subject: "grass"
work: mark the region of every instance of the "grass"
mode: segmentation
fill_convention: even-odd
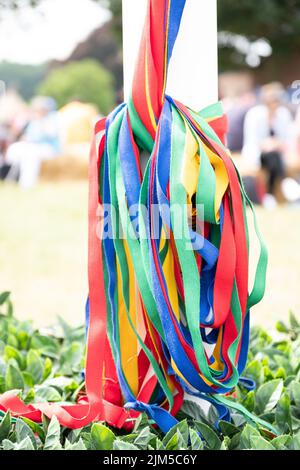
[[[10,290],[18,318],[33,318],[37,326],[46,326],[55,322],[56,316],[61,315],[74,326],[84,322],[84,307],[87,291],[87,183],[83,182],[65,183],[44,183],[31,190],[25,192],[12,185],[0,185],[1,214],[0,237],[0,291]],[[252,322],[268,327],[273,326],[277,320],[284,320],[291,308],[297,315],[300,311],[299,283],[300,279],[300,252],[298,244],[300,239],[300,227],[299,208],[281,207],[270,211],[256,209],[260,227],[269,248],[270,257],[267,284],[267,290],[264,300],[252,311]]]

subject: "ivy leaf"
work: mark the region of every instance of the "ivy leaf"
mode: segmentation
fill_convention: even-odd
[[[291,391],[292,397],[295,403],[296,407],[300,409],[300,383],[298,382],[293,382],[291,386]]]
[[[263,365],[262,364],[259,360],[252,360],[246,368],[245,375],[251,377],[257,385],[258,386],[263,383],[264,377]]]
[[[198,434],[194,429],[190,428],[190,434],[191,450],[197,451],[199,450],[203,450],[204,448],[203,442]]]
[[[287,432],[291,431],[292,427],[291,409],[289,396],[285,393],[280,399],[277,405],[275,412],[275,417],[276,423],[281,432]]]
[[[17,362],[19,367],[22,368],[23,368],[24,364],[24,360],[23,357],[19,351],[15,348],[11,346],[7,345],[5,348],[4,354],[4,358],[6,362],[9,362],[10,359],[15,359]]]
[[[11,427],[11,416],[9,410],[4,416],[0,424],[0,442],[8,437]]]
[[[36,401],[47,402],[58,402],[62,400],[62,396],[61,395],[57,390],[56,388],[52,387],[43,386],[39,386],[36,390]]]
[[[188,445],[189,435],[189,429],[188,425],[187,420],[183,420],[175,425],[174,427],[170,429],[163,439],[163,445],[167,447],[167,445],[173,436],[177,433],[178,428],[183,438],[184,442],[186,446]]]
[[[114,441],[115,441],[115,436],[113,432],[106,426],[102,424],[98,423],[94,423],[92,427],[91,432],[92,447],[96,450],[112,450]]]
[[[289,314],[289,320],[291,327],[291,328],[295,330],[300,328],[300,325],[298,321],[292,311],[290,311]]]
[[[219,427],[223,435],[226,436],[231,437],[240,432],[240,429],[232,424],[226,421],[221,420],[219,423]]]
[[[113,450],[121,450],[126,451],[135,450],[139,450],[139,448],[133,444],[126,442],[121,441],[123,440],[117,439],[116,439],[113,444]]]
[[[208,445],[211,450],[220,450],[221,446],[221,441],[215,431],[211,428],[205,424],[197,421],[195,423],[196,428],[201,434],[207,443]]]
[[[60,426],[58,420],[55,416],[53,416],[48,426],[46,437],[45,439],[44,450],[61,450],[62,448],[60,441]]]
[[[14,366],[10,363],[7,368],[5,379],[6,387],[7,390],[23,390],[25,385],[24,384],[23,376],[22,375],[19,369]]]
[[[249,391],[246,396],[242,402],[243,406],[245,406],[245,407],[248,411],[253,412],[255,407],[255,392],[253,391]]]
[[[32,349],[28,352],[27,357],[27,371],[32,375],[35,384],[40,384],[43,378],[44,371],[44,367],[43,362],[38,354],[35,350]]]
[[[8,300],[10,296],[10,292],[4,292],[0,294],[0,306],[3,305],[4,305],[4,303]]]
[[[251,445],[253,449],[258,450],[276,450],[276,448],[270,443],[267,440],[260,436],[252,436],[250,439]]]
[[[251,424],[246,424],[240,436],[240,448],[244,450],[251,449],[251,438],[255,436],[259,438],[260,434],[258,430],[250,425]]]
[[[220,450],[223,451],[229,450],[230,445],[231,443],[231,439],[227,436],[225,436],[223,442],[222,442]]]
[[[70,443],[68,439],[67,438],[65,444],[64,448],[65,450],[78,451],[87,450],[87,449],[82,439],[80,438],[78,442],[74,443]]]
[[[155,449],[158,450],[165,450],[165,447],[162,441],[158,438],[156,438],[155,445]]]
[[[6,450],[24,450],[28,451],[28,450],[32,451],[35,450],[31,440],[29,437],[26,437],[25,439],[18,443],[19,442],[15,443],[10,441],[6,439],[2,442],[3,449]]]
[[[134,445],[136,445],[140,447],[142,449],[147,450],[147,447],[152,438],[155,437],[153,433],[152,434],[149,426],[148,426],[141,431],[134,441]]]
[[[31,429],[25,422],[20,419],[18,419],[15,426],[15,431],[17,442],[20,443],[24,441],[27,436],[31,441],[34,449],[36,450],[37,448],[36,438],[35,438],[34,434]]]
[[[45,434],[41,426],[27,418],[23,417],[22,420],[30,427],[34,434],[37,434],[42,443],[45,439]]]
[[[292,445],[292,449],[295,450],[300,450],[300,430],[295,436],[294,434]]]
[[[289,435],[282,435],[272,439],[271,444],[278,450],[285,450],[291,445],[292,441],[292,437]]]
[[[278,402],[282,393],[283,389],[283,381],[279,379],[275,379],[260,386],[256,394],[256,404],[259,414],[269,412],[274,409]]]

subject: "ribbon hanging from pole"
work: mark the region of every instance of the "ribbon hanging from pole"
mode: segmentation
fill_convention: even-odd
[[[219,103],[197,112],[165,94],[169,64],[185,6],[186,0],[149,0],[147,14],[130,99],[97,124],[91,153],[90,170],[89,241],[89,288],[86,375],[86,396],[77,405],[63,406],[47,404],[26,406],[9,392],[0,398],[0,407],[39,421],[42,412],[49,417],[55,414],[62,425],[72,428],[81,427],[92,421],[103,420],[114,426],[130,429],[134,418],[143,411],[166,433],[176,422],[175,416],[183,403],[184,394],[197,395],[213,403],[222,419],[229,419],[228,401],[221,396],[230,393],[238,383],[246,364],[249,338],[249,309],[260,301],[264,294],[267,259],[266,248],[259,232],[251,203],[245,193],[241,179],[225,145],[227,122]],[[255,229],[260,245],[260,254],[253,286],[249,289],[249,236],[246,205],[252,209]]]

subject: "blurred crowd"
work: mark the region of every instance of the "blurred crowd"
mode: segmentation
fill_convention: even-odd
[[[88,149],[92,134],[94,124],[98,116],[96,107],[75,100],[58,110],[55,102],[51,97],[41,96],[35,97],[28,107],[16,94],[12,93],[5,96],[0,107],[0,179],[17,182],[22,188],[29,188],[37,184],[43,162],[54,160],[69,153],[75,154],[86,159],[88,155]]]
[[[240,77],[241,81],[230,94],[225,83],[224,90],[227,95],[222,97],[229,124],[228,140],[227,144],[232,153],[233,158],[242,175],[246,189],[252,201],[258,204],[262,204],[267,207],[272,207],[281,202],[300,203],[300,107],[296,99],[297,92],[293,89],[285,89],[282,84],[275,82],[256,88],[251,86]]]
[[[254,203],[272,207],[281,202],[299,203],[300,198],[300,108],[295,99],[296,91],[285,89],[279,82],[270,83],[258,88],[253,86],[249,77],[238,76],[220,77],[220,92],[229,124],[229,128],[227,145],[231,152],[234,160],[242,175],[247,192]],[[88,146],[91,139],[93,126],[98,116],[95,107],[76,101],[70,103],[58,111],[53,98],[40,96],[33,99],[29,107],[20,101],[16,104],[16,96],[13,103],[6,95],[6,109],[0,106],[0,178],[17,182],[23,188],[32,187],[38,180],[43,162],[57,159],[68,152],[67,145],[84,143]],[[88,155],[88,147],[84,147],[82,153],[86,159]]]

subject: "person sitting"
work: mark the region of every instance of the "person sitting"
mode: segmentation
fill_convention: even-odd
[[[7,177],[9,179],[15,179],[15,175],[19,174],[19,183],[22,188],[29,188],[34,186],[38,179],[42,161],[52,159],[58,157],[61,151],[61,145],[59,120],[55,102],[52,98],[46,97],[37,97],[33,99],[31,107],[32,113],[31,119],[19,141],[12,144],[8,147],[5,158],[6,162],[11,168]]]
[[[275,205],[278,194],[282,194],[287,201],[294,202],[300,198],[300,187],[296,181],[286,177],[286,172],[285,157],[292,138],[293,120],[292,114],[284,104],[284,87],[279,83],[271,83],[262,87],[261,92],[261,103],[249,110],[245,118],[244,131],[244,143],[242,155],[253,168],[262,169],[265,173],[267,178],[266,187],[267,193],[265,197],[265,204]]]

